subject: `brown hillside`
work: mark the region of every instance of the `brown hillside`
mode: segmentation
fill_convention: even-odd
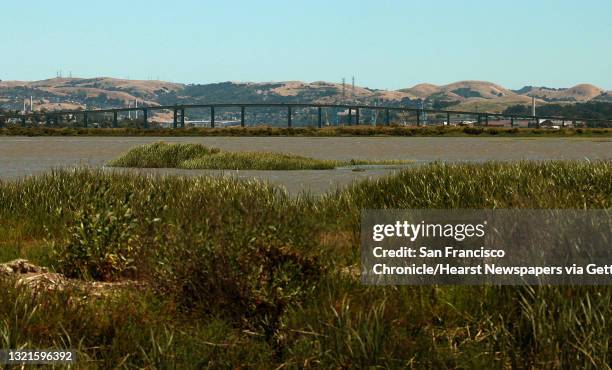
[[[499,85],[485,81],[460,81],[442,86],[433,85],[425,83],[416,85],[410,88],[400,89],[399,91],[408,93],[422,99],[426,99],[435,96],[444,100],[461,100],[478,97],[488,99],[496,98],[504,96],[513,96],[517,94]]]
[[[581,84],[565,89],[551,89],[535,87],[525,93],[527,95],[549,100],[570,101],[588,101],[597,97],[604,93],[604,90],[596,86],[589,84]]]
[[[583,101],[589,100],[601,94],[603,90],[593,85],[587,84],[580,84],[566,90],[562,90],[558,96],[561,98],[575,98],[576,100]]]
[[[5,87],[7,88],[21,86],[32,88],[37,88],[51,92],[55,91],[68,94],[76,93],[80,91],[85,91],[89,93],[115,91],[130,94],[132,98],[137,97],[143,98],[156,96],[158,93],[166,91],[177,91],[185,85],[175,83],[160,81],[129,80],[101,77],[88,79],[84,78],[55,78],[38,81],[27,82],[25,81],[4,81],[0,82],[0,88]],[[128,99],[129,95],[119,95]]]
[[[397,90],[403,92],[408,93],[418,98],[424,99],[435,93],[440,92],[440,87],[432,84],[422,83],[409,88]]]
[[[342,94],[343,87],[341,83],[321,81],[310,82],[294,81],[268,82],[232,82],[233,86],[229,87],[223,84],[216,84],[187,87],[183,84],[161,81],[117,79],[106,77],[94,78],[54,78],[38,81],[0,81],[0,109],[22,109],[24,101],[33,96],[34,100],[50,104],[44,108],[75,106],[86,106],[95,108],[125,106],[136,100],[147,105],[174,104],[176,100],[186,104],[206,102],[212,99],[223,101],[234,101],[246,96],[249,102],[267,101],[268,98],[283,97],[283,101],[297,101],[305,103],[325,103],[329,104],[346,103],[350,101],[367,104],[408,104],[415,107],[415,99],[424,99],[427,107],[446,107],[453,109],[498,112],[514,104],[531,104],[531,95],[542,101],[568,103],[580,101],[612,101],[611,94],[591,84],[582,84],[566,89],[554,89],[542,87],[525,87],[518,93],[488,81],[461,81],[441,86],[425,83],[421,83],[409,88],[394,90],[380,90],[357,86],[353,89],[350,83],[344,84],[345,95]],[[241,93],[240,89],[246,89],[245,94]],[[166,94],[175,91],[176,95]]]
[[[517,94],[496,84],[484,81],[461,81],[445,85],[441,87],[441,91],[451,92],[463,96],[460,91],[468,91],[481,96],[478,96],[487,99],[498,98],[504,96],[513,96]]]
[[[532,98],[527,96],[515,94],[514,95],[495,98],[491,99],[477,98],[470,98],[456,105],[449,107],[450,110],[471,111],[496,113],[500,113],[510,106],[517,105],[531,105]],[[537,105],[545,104],[545,102],[539,99],[535,99]]]

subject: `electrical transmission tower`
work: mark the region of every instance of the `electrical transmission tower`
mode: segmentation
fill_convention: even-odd
[[[419,107],[421,110],[421,122],[424,124],[422,125],[427,125],[427,114],[425,110],[424,109],[424,100],[420,100]]]

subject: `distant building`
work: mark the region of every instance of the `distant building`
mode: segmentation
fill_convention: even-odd
[[[539,119],[539,126],[542,128],[559,129],[563,127],[573,127],[573,123],[570,121],[559,120],[551,119]]]
[[[356,122],[355,121],[356,110],[354,109],[350,109],[351,113],[349,113],[349,109],[345,109],[345,110],[338,112],[337,113],[337,120],[339,124]],[[349,122],[349,117],[350,119],[351,122]]]

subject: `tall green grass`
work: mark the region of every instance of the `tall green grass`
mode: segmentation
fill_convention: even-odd
[[[160,142],[149,144],[134,148],[129,151],[117,159],[110,162],[109,166],[124,167],[164,168],[171,168],[178,167],[183,162],[195,158],[221,152],[216,148],[210,148],[197,144],[168,144]]]
[[[346,189],[341,189],[325,196],[321,203],[323,208],[328,208],[331,219],[337,219],[338,209],[345,210],[340,213],[347,224],[356,225],[360,210],[364,208],[502,208],[609,208],[612,201],[612,182],[607,177],[612,171],[612,162],[604,161],[595,163],[581,162],[524,162],[445,165],[440,163],[427,166],[422,166],[398,173],[397,175],[354,184]]]
[[[330,169],[343,165],[345,162],[328,160],[320,160],[289,154],[269,152],[222,152],[211,155],[208,155],[190,159],[179,164],[178,168],[191,169],[221,169],[244,170],[296,170],[315,169],[319,170]]]
[[[305,195],[296,199],[262,182],[203,177],[188,179],[176,177],[159,178],[85,170],[60,171],[13,182],[0,182],[0,225],[11,225],[11,243],[0,244],[0,248],[11,249],[19,238],[36,241],[57,252],[49,257],[48,266],[82,279],[137,279],[147,285],[144,290],[127,289],[111,296],[95,297],[83,291],[43,291],[33,294],[7,280],[0,282],[0,348],[74,347],[83,353],[81,367],[196,368],[252,367],[257,368],[355,368],[372,367],[407,368],[609,368],[612,307],[610,287],[518,287],[474,286],[364,287],[353,272],[359,264],[359,213],[362,208],[609,208],[612,204],[611,162],[526,162],[463,165],[436,164],[406,170],[392,177],[359,183],[318,198]],[[109,253],[133,262],[125,269],[99,257]]]
[[[200,144],[171,144],[159,142],[134,148],[118,158],[110,162],[108,166],[121,167],[158,168],[207,169],[248,170],[326,170],[344,166],[372,164],[395,165],[410,163],[410,161],[398,160],[369,161],[365,160],[355,160],[345,161],[316,159],[290,154],[271,152],[228,152],[206,147]]]

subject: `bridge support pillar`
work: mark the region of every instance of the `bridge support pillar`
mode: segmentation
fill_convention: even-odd
[[[292,127],[292,110],[291,106],[288,106],[287,117],[287,121],[289,129],[290,128]]]
[[[177,128],[178,118],[178,112],[176,108],[174,108],[173,111],[173,129],[175,129]]]
[[[210,122],[211,128],[214,128],[215,126],[215,108],[216,107],[212,106],[210,108]]]
[[[488,119],[488,115],[483,116],[485,117],[485,126],[488,126],[489,122]]]
[[[417,109],[416,114],[416,122],[417,126],[420,126],[420,118],[421,114],[420,110]]]
[[[387,109],[385,111],[385,120],[387,121],[385,121],[387,126],[390,125],[390,111],[391,110]]]
[[[322,128],[322,108],[320,107],[318,107],[318,128]]]
[[[143,116],[143,124],[145,129],[147,129],[149,127],[148,124],[148,109],[144,108],[143,110],[142,108]]]
[[[84,113],[83,114],[83,120],[84,128],[87,128],[88,126],[88,113],[86,112]]]
[[[26,127],[26,117],[24,114],[21,118],[21,125],[22,127]]]
[[[348,125],[351,126],[352,124],[352,108],[349,108],[348,113]]]
[[[181,110],[181,115],[180,124],[181,128],[185,128],[185,110],[183,107]]]
[[[450,118],[450,113],[447,113],[447,118],[446,123],[447,121],[447,126],[450,126],[451,125]]]
[[[514,117],[511,117],[511,127],[514,127]]]
[[[359,125],[360,118],[359,113],[360,115],[359,108],[356,108],[356,112],[355,117],[356,121],[356,125]]]
[[[245,127],[245,108],[243,105],[241,108],[241,127]]]
[[[113,128],[117,128],[118,126],[118,113],[117,111],[113,111]]]

